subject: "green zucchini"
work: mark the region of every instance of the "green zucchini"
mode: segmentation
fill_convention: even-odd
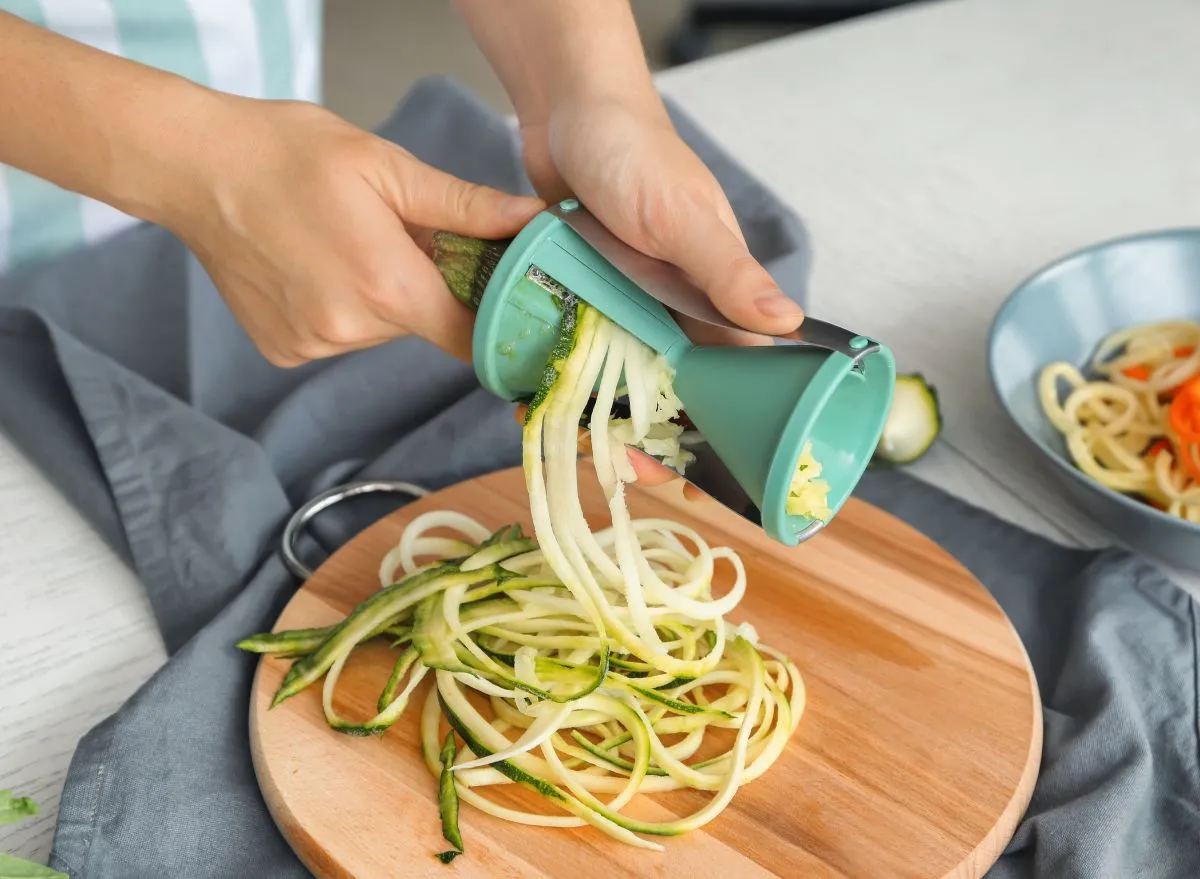
[[[488,240],[463,236],[440,230],[433,233],[431,241],[431,257],[454,297],[473,311],[477,311],[488,283],[500,259],[512,239]]]
[[[14,796],[12,790],[0,790],[0,825],[15,823],[38,814],[40,809],[37,803],[31,797]]]
[[[319,647],[328,636],[333,626],[291,630],[275,633],[261,633],[250,636],[238,642],[235,646],[241,650],[253,653],[285,656],[304,655]]]
[[[426,667],[444,671],[474,675],[506,688],[525,692],[537,698],[561,704],[578,700],[593,692],[609,679],[609,647],[603,646],[596,666],[575,666],[545,657],[537,657],[536,669],[541,677],[551,679],[547,688],[539,688],[518,679],[514,668],[481,648],[482,652],[493,660],[493,666],[486,666],[455,641],[442,609],[446,598],[443,592],[427,598],[417,607],[413,631],[413,644]],[[519,605],[509,599],[492,599],[472,605],[461,613],[460,620],[466,623],[494,614],[499,608],[519,609]],[[570,684],[573,688],[567,692],[561,692],[557,684]]]
[[[301,657],[320,647],[337,626],[291,630],[275,633],[261,633],[249,636],[235,644],[236,648],[252,653],[277,655],[283,657]],[[398,639],[393,646],[406,640],[410,636],[407,627],[388,624],[372,634],[368,640],[382,634]]]
[[[402,652],[395,662],[392,672],[377,702],[377,711],[384,712],[395,699],[398,692],[400,683],[419,656],[418,650],[411,647]]]
[[[942,430],[943,423],[937,391],[918,373],[897,376],[893,401],[881,438],[873,457],[873,463],[879,466],[888,466],[910,464],[921,458],[932,446]]]
[[[549,395],[560,375],[562,365],[574,350],[583,306],[574,295],[568,293],[561,302],[562,319],[557,340],[548,360],[538,388],[528,406],[525,420],[527,425],[532,421],[533,415]]]
[[[453,729],[447,733],[440,757],[442,764],[442,769],[439,779],[438,798],[443,837],[455,849],[439,853],[435,856],[444,864],[448,864],[456,857],[465,851],[459,826],[459,807],[453,767],[456,757],[456,746]]]
[[[0,879],[8,877],[26,879],[68,879],[67,875],[42,865],[0,852]],[[14,795],[10,789],[0,790],[0,825],[12,824],[34,816],[40,812],[40,808],[32,798]]]
[[[469,585],[480,581],[497,579],[501,574],[497,566],[464,573],[457,570],[456,566],[447,564],[425,570],[377,592],[358,606],[326,639],[318,649],[294,664],[271,702],[274,707],[299,692],[322,676],[341,655],[345,655],[377,629],[429,596],[457,584]]]

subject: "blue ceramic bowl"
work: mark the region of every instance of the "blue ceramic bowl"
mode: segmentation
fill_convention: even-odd
[[[993,385],[1003,407],[1034,447],[1044,455],[1064,491],[1089,516],[1131,548],[1178,566],[1200,570],[1200,526],[1164,513],[1094,482],[1073,465],[1061,436],[1044,416],[1037,395],[1037,380],[1042,367],[1053,361],[1069,361],[1083,368],[1104,336],[1134,324],[1173,319],[1200,319],[1200,228],[1172,230],[1136,235],[1098,244],[1062,258],[1029,278],[1009,296],[994,320],[989,338],[988,363]]]

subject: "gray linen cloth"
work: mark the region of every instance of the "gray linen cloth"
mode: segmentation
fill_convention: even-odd
[[[230,646],[247,633],[268,628],[297,586],[276,553],[281,528],[292,510],[319,491],[350,478],[387,477],[436,488],[519,462],[520,438],[509,406],[480,389],[471,370],[420,340],[408,339],[293,370],[276,370],[259,357],[206,277],[180,243],[161,229],[140,226],[103,245],[0,280],[0,428],[13,438],[134,568],[145,585],[171,656],[167,664],[117,712],[84,737],[70,765],[51,862],[74,879],[165,879],[308,876],[272,823],[256,786],[247,743],[248,696],[255,660]],[[1196,603],[1158,572],[1127,554],[1067,551],[897,473],[869,473],[857,493],[922,529],[970,567],[1010,614],[1031,656],[1045,702],[1043,771],[1028,813],[991,878],[1192,879],[1200,875],[1200,789]],[[420,82],[380,132],[421,158],[460,176],[514,191],[529,191],[515,142],[505,122],[446,79]],[[811,254],[802,223],[672,106],[675,124],[726,187],[753,250],[790,294],[802,302]],[[364,498],[320,516],[303,548],[311,563],[397,504]]]

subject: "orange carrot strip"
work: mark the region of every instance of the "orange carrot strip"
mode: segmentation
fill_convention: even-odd
[[[1170,405],[1168,416],[1171,426],[1185,444],[1200,442],[1200,376],[1191,378],[1179,388]]]
[[[1165,439],[1159,439],[1149,446],[1142,456],[1154,460],[1161,451],[1171,451],[1171,444]]]

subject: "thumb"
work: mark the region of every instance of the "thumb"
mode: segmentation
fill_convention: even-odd
[[[539,198],[512,195],[493,188],[472,183],[424,164],[398,148],[392,160],[392,174],[395,184],[386,195],[393,208],[406,223],[481,238],[504,238],[515,234],[546,206]]]
[[[657,256],[675,265],[689,275],[693,282],[705,292],[720,312],[733,323],[753,332],[774,335],[789,333],[799,326],[803,318],[802,309],[783,292],[765,269],[750,253],[742,239],[729,228],[714,209],[706,207],[689,212],[687,221],[669,224],[656,242]]]

